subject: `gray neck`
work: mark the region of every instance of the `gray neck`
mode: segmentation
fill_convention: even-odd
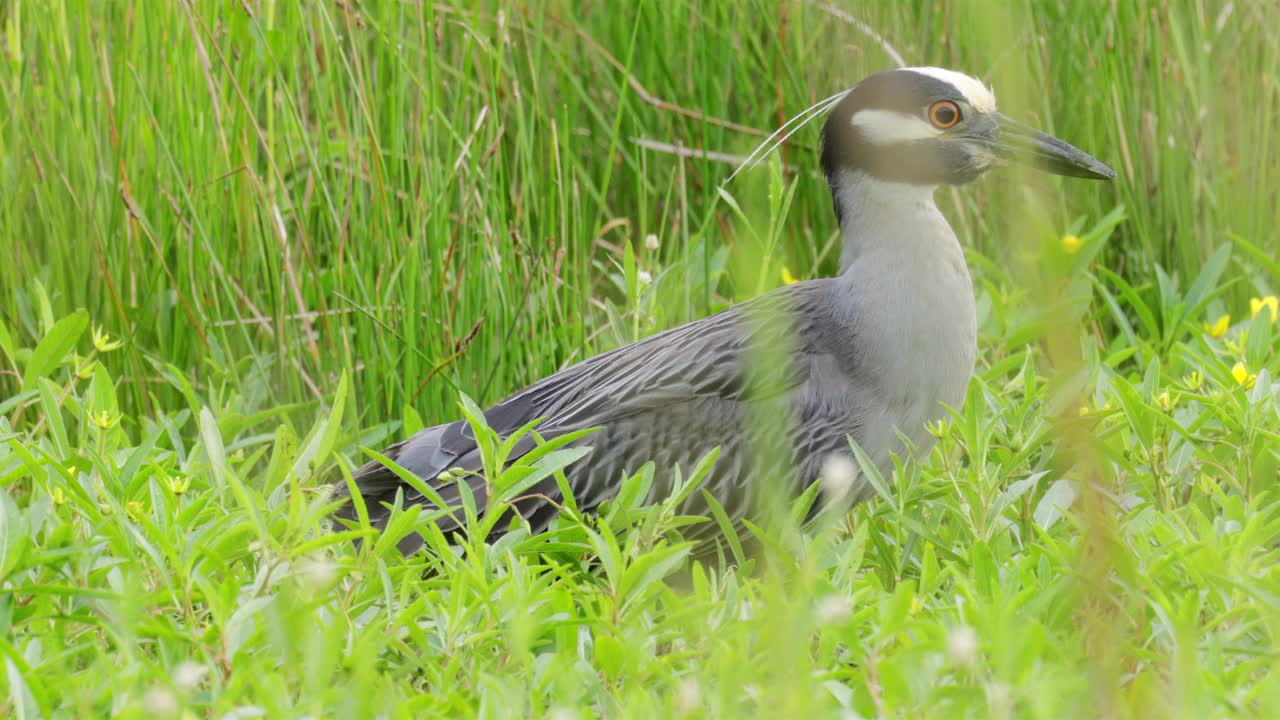
[[[936,186],[918,185],[882,181],[861,172],[843,171],[829,180],[840,223],[843,239],[841,266],[842,273],[861,258],[871,254],[890,253],[905,263],[913,261],[915,255],[960,250],[954,234],[934,203],[933,196]]]
[[[933,187],[884,182],[865,175],[848,172],[835,178],[832,191],[839,210],[844,244],[841,275],[832,282],[835,327],[842,329],[844,361],[856,369],[858,380],[872,390],[858,401],[859,405],[878,409],[888,421],[877,438],[875,428],[863,432],[864,447],[892,448],[896,442],[891,426],[909,435],[918,448],[928,448],[933,440],[924,429],[926,421],[943,415],[939,402],[955,407],[962,403],[976,354],[976,308],[969,274],[959,242],[933,200]]]

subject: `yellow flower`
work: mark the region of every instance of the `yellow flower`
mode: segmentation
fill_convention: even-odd
[[[913,616],[919,613],[924,607],[918,596],[912,595],[911,604],[909,614]]]
[[[1232,375],[1238,384],[1246,389],[1252,388],[1256,379],[1256,374],[1249,372],[1247,368],[1243,362],[1237,362],[1233,367],[1231,371]]]
[[[1078,236],[1073,234],[1067,234],[1062,239],[1062,248],[1069,254],[1075,254],[1081,247],[1083,243],[1082,239]]]
[[[1251,298],[1250,303],[1251,313],[1251,317],[1255,317],[1265,308],[1269,310],[1271,323],[1275,323],[1280,315],[1280,299],[1273,295],[1260,298]]]
[[[76,367],[75,373],[77,377],[82,380],[86,380],[92,377],[97,363],[97,361],[91,359],[87,360],[78,356],[74,356]]]
[[[926,430],[935,437],[941,439],[947,433],[948,424],[945,419],[939,419],[939,420],[932,422],[926,424]]]
[[[169,476],[167,482],[169,490],[175,495],[181,496],[190,488],[191,482],[190,478],[182,476]]]
[[[92,340],[94,348],[100,353],[106,353],[118,349],[123,346],[122,342],[114,340],[103,330],[96,325],[92,330]]]
[[[54,504],[60,506],[66,503],[66,496],[62,487],[54,487],[52,494],[52,500]]]
[[[1211,324],[1205,322],[1204,326],[1205,330],[1211,338],[1220,338],[1225,335],[1230,326],[1231,316],[1228,314],[1223,314]]]
[[[99,428],[104,430],[112,428],[120,421],[121,417],[111,415],[113,414],[104,408],[92,416],[93,421]]]
[[[1113,408],[1111,403],[1108,401],[1101,405],[1092,407],[1087,405],[1083,405],[1078,408],[1078,413],[1079,417],[1085,417],[1101,415],[1110,412]]]
[[[1157,406],[1163,411],[1167,412],[1173,408],[1174,402],[1169,392],[1165,391],[1156,396],[1156,400]]]
[[[787,267],[783,266],[781,270],[781,280],[784,285],[791,285],[796,283],[799,281],[790,271]]]

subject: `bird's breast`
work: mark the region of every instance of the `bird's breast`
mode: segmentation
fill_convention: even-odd
[[[976,356],[976,311],[971,281],[959,247],[951,237],[950,242],[939,242],[932,252],[873,252],[862,256],[839,278],[841,291],[846,292],[845,341],[865,400],[875,403],[889,425],[927,448],[931,440],[925,428],[926,423],[945,414],[942,405],[960,407]]]

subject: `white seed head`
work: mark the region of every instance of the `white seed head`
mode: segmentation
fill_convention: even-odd
[[[991,681],[985,688],[988,707],[992,717],[1008,717],[1013,710],[1013,692],[1009,685],[998,681]]]
[[[822,597],[818,602],[815,609],[815,613],[820,623],[824,625],[842,625],[850,619],[852,614],[852,607],[848,598],[844,595],[837,593],[832,593]]]
[[[209,666],[191,661],[184,661],[175,668],[173,675],[173,683],[184,692],[191,692],[199,686],[209,671]]]
[[[701,693],[700,686],[697,681],[691,678],[685,678],[680,681],[675,689],[673,704],[677,712],[684,716],[692,713],[701,707]]]
[[[253,705],[242,705],[234,708],[221,716],[221,720],[249,720],[253,718],[262,718],[267,716],[266,710],[259,706]]]
[[[313,591],[323,591],[332,586],[337,576],[337,568],[335,564],[326,559],[313,559],[304,562],[299,575],[299,579],[303,585]]]
[[[658,250],[659,246],[659,241],[657,235],[652,233],[645,236],[644,244],[647,250],[652,251]]]
[[[821,473],[822,491],[827,498],[834,499],[842,498],[850,493],[857,478],[858,469],[852,458],[845,454],[836,452],[829,455],[824,462]]]
[[[637,282],[641,285],[647,285],[652,282],[652,275],[648,271],[640,270],[637,273]]]
[[[176,715],[179,710],[179,703],[173,692],[168,688],[160,686],[154,686],[147,691],[143,698],[143,704],[147,712],[154,717],[168,717]]]
[[[955,664],[967,667],[972,667],[978,663],[979,639],[977,633],[971,626],[958,626],[949,632],[946,639],[947,654]]]

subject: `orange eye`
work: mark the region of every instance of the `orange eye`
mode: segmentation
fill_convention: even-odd
[[[928,111],[929,118],[932,124],[937,128],[945,130],[953,127],[961,120],[961,113],[957,104],[951,101],[945,100],[933,103],[930,107]]]

